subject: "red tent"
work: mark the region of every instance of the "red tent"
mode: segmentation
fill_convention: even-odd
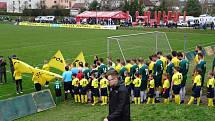
[[[114,19],[121,19],[119,20],[124,19],[129,19],[129,13],[127,13],[120,11],[86,11],[76,16],[76,19],[77,23],[80,23],[80,19],[90,18],[105,19],[111,19],[109,18]]]

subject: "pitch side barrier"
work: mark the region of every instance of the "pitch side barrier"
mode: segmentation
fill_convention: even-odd
[[[44,90],[37,92],[16,97],[7,99],[5,100],[0,100],[0,121],[9,121],[13,120],[29,115],[39,112],[55,107],[56,105],[49,89],[45,90]]]
[[[31,26],[46,27],[61,28],[75,28],[90,29],[99,29],[112,30],[116,30],[117,28],[117,26],[115,25],[97,25],[81,24],[59,24],[43,23],[39,23],[25,22],[21,22],[17,25],[26,26]]]

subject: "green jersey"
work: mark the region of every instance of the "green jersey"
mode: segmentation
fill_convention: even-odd
[[[55,80],[54,87],[56,89],[61,89],[62,85],[61,86],[61,81],[57,80],[56,82]]]
[[[196,68],[201,70],[203,75],[204,74],[206,73],[206,62],[204,60],[200,60],[198,64],[197,63]]]
[[[181,75],[187,75],[189,67],[189,63],[188,60],[184,59],[182,59],[179,64],[179,67],[180,71],[179,72],[183,74]]]
[[[170,77],[170,82],[172,79],[172,77],[174,73],[174,65],[171,61],[170,63],[168,63],[166,72]]]
[[[142,78],[140,79],[145,81],[148,80],[148,67],[145,63],[139,70],[139,74],[141,75]]]
[[[124,67],[122,67],[119,72],[119,76],[120,76],[122,80],[125,80],[125,72],[128,70]]]
[[[91,70],[90,68],[85,68],[83,72],[84,76],[85,79],[89,79],[90,78]]]
[[[157,75],[162,75],[163,73],[163,62],[159,59],[158,59],[155,64],[154,67],[154,74]]]
[[[133,79],[135,74],[137,71],[138,73],[139,68],[137,64],[134,64],[130,69],[130,75]]]
[[[99,77],[103,74],[107,72],[107,66],[105,64],[101,64],[98,68],[98,77]]]

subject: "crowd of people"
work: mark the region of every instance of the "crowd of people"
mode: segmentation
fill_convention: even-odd
[[[79,62],[77,67],[76,63],[69,65],[65,67],[66,72],[63,72],[63,80],[64,86],[65,100],[68,100],[68,96],[71,94],[72,97],[74,97],[75,102],[86,103],[90,102],[95,106],[100,100],[102,105],[106,105],[108,102],[109,92],[113,89],[109,87],[109,79],[107,79],[106,73],[110,71],[117,71],[120,85],[125,85],[129,92],[129,95],[132,103],[136,104],[147,103],[145,104],[160,102],[167,104],[174,98],[176,104],[181,104],[185,103],[186,89],[187,76],[189,68],[189,63],[188,61],[182,52],[172,51],[172,55],[163,56],[162,52],[158,52],[155,54],[149,57],[150,61],[146,61],[142,58],[127,60],[125,61],[118,59],[114,63],[109,57],[107,60],[108,64],[106,66],[104,63],[104,59],[102,58],[95,57],[94,64],[90,66],[86,63]],[[206,82],[204,82],[205,78],[206,70],[206,64],[202,50],[201,46],[196,47],[196,55],[194,60],[195,66],[192,75],[192,94],[188,103],[188,105],[195,103],[200,106],[200,99],[202,95],[202,89],[205,83],[207,88],[208,106],[213,106],[214,90],[215,81],[214,80],[214,71],[209,71]],[[62,85],[57,81],[55,85],[56,97],[61,97],[61,89]]]
[[[148,61],[142,58],[127,60],[126,61],[118,59],[114,63],[109,57],[107,60],[107,65],[104,64],[104,59],[95,56],[94,61],[92,65],[85,63],[80,62],[71,64],[65,67],[65,71],[62,75],[63,79],[57,78],[54,87],[57,101],[61,100],[62,94],[62,89],[64,89],[65,100],[68,100],[70,94],[76,103],[92,103],[92,105],[95,105],[101,101],[101,105],[105,105],[108,104],[110,92],[112,89],[109,84],[111,80],[107,78],[106,72],[113,71],[117,73],[119,81],[119,85],[124,85],[127,89],[129,93],[131,103],[137,104],[146,103],[145,104],[162,102],[169,105],[170,100],[174,100],[176,104],[181,104],[185,103],[186,89],[187,76],[189,68],[189,62],[185,56],[182,52],[172,51],[172,55],[165,55],[160,51],[150,56]],[[196,55],[194,59],[195,67],[192,74],[192,94],[188,103],[189,105],[195,102],[198,105],[200,105],[202,95],[202,89],[205,85],[204,84],[206,83],[207,90],[208,106],[213,106],[214,90],[215,83],[214,76],[214,69],[215,61],[213,61],[213,69],[208,74],[205,80],[206,68],[206,63],[204,59],[204,55],[201,46],[196,46]],[[11,67],[12,76],[16,83],[16,88],[17,94],[23,93],[22,88],[22,74],[15,71],[12,67],[13,64],[10,63]],[[0,57],[0,84],[3,84],[2,78],[5,77],[5,83],[6,81],[6,63],[3,59],[3,57]],[[40,91],[42,86],[33,76],[32,79],[34,82],[36,91]],[[47,61],[45,61],[42,69],[49,71],[50,69]],[[49,82],[46,82],[46,88],[49,84]],[[14,56],[13,58],[18,58]]]

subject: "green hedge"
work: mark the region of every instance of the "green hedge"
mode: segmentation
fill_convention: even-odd
[[[23,12],[23,16],[46,16],[50,15],[57,16],[69,16],[70,12],[70,10],[68,9],[25,9]]]

